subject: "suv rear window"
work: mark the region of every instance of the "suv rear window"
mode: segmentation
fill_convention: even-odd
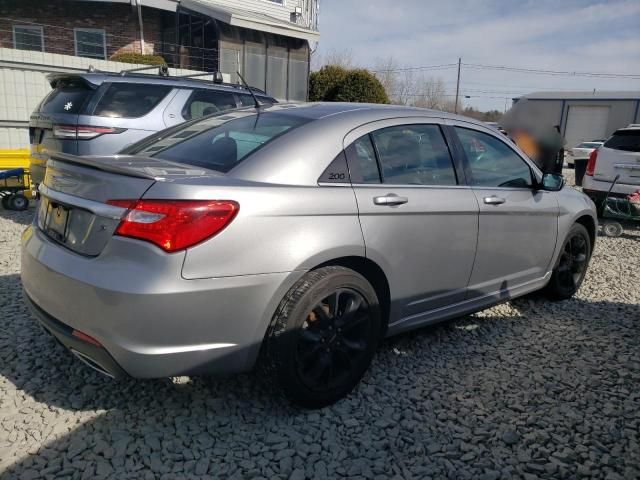
[[[94,115],[99,116],[122,118],[137,118],[146,115],[164,99],[171,89],[171,86],[129,83],[112,83],[109,87],[96,106],[94,111]]]
[[[287,132],[308,122],[310,120],[289,114],[264,112],[258,115],[252,114],[232,117],[231,120],[220,123],[223,117],[205,119],[195,124],[190,124],[166,137],[160,139],[156,142],[145,146],[142,150],[135,153],[146,154],[153,152],[152,156],[168,160],[226,173],[255,151]]]
[[[78,114],[82,108],[85,102],[90,95],[92,90],[86,83],[79,79],[64,79],[58,80],[54,89],[43,101],[40,108],[40,112],[49,114],[62,113]]]
[[[636,129],[632,130],[620,130],[615,132],[611,138],[604,143],[604,147],[612,149],[635,152],[640,152],[640,129]]]

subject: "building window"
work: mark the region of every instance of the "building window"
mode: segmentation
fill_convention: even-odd
[[[13,26],[13,37],[15,49],[38,51],[44,51],[44,47],[43,30],[41,26]]]
[[[287,78],[288,52],[287,48],[269,46],[268,49],[266,82],[267,93],[277,99],[287,99]]]
[[[106,50],[105,31],[102,29],[76,28],[74,29],[75,45],[75,52],[76,56],[89,58],[106,59]]]

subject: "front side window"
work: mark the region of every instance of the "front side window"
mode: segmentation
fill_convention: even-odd
[[[118,118],[138,118],[147,114],[160,103],[165,96],[169,93],[171,87],[162,85],[117,83],[113,83],[108,89],[100,100],[95,109],[94,115]]]
[[[261,147],[292,130],[308,122],[308,119],[288,114],[263,112],[259,115],[236,111],[218,117],[214,116],[186,126],[132,153],[148,155],[168,160],[226,173]]]
[[[87,29],[77,28],[74,30],[75,44],[75,50],[76,56],[100,59],[106,59],[106,48],[105,31],[102,29]]]
[[[390,127],[373,132],[372,136],[376,146],[379,157],[383,183],[417,185],[457,185],[456,177],[450,152],[438,125],[430,124],[416,124]]]
[[[468,162],[471,177],[470,181],[473,186],[492,187],[505,187],[528,188],[532,186],[532,172],[527,163],[506,144],[491,135],[479,131],[458,127],[454,127],[464,149]]]
[[[14,46],[15,49],[35,51],[44,51],[43,30],[41,26],[13,26]]]
[[[183,111],[183,115],[185,119],[193,119],[202,117],[230,109],[236,108],[236,103],[234,95],[230,92],[207,90],[199,90],[194,92],[187,102]]]

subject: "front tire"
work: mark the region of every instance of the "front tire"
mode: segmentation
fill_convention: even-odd
[[[309,272],[290,289],[278,308],[267,333],[264,361],[284,394],[291,402],[305,408],[320,408],[331,404],[347,395],[358,383],[369,366],[381,336],[381,312],[376,292],[368,281],[355,271],[340,266],[328,266]]]
[[[578,290],[585,277],[591,254],[591,242],[589,234],[586,228],[580,224],[574,224],[571,228],[564,242],[557,264],[552,273],[551,279],[545,290],[547,295],[553,300],[563,300],[571,298]]]

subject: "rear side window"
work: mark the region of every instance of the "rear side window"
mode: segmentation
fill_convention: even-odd
[[[160,139],[154,144],[146,145],[140,153],[158,152],[151,156],[226,173],[255,151],[282,135],[297,127],[307,123],[308,119],[286,114],[265,112],[258,115],[253,114],[236,117],[222,123],[223,117],[206,119],[177,131],[167,137]],[[236,112],[236,116],[242,113]]]
[[[183,117],[188,120],[203,117],[229,109],[233,109],[237,107],[234,94],[230,92],[207,90],[196,90],[191,96],[185,105],[183,112]]]
[[[40,112],[50,114],[63,113],[78,114],[93,91],[86,83],[78,79],[69,79],[67,80],[60,80],[56,83],[56,87],[43,101],[40,108]]]
[[[98,103],[94,111],[94,115],[101,116],[119,118],[136,118],[141,117],[147,114],[161,102],[171,90],[171,86],[160,85],[117,83],[112,83]]]
[[[410,125],[396,126],[374,131],[372,135],[379,157],[383,183],[415,185],[456,185],[457,183],[451,155],[438,125],[432,124]]]
[[[369,134],[359,138],[350,145],[346,151],[351,177],[353,183],[381,183],[375,151]]]
[[[604,143],[604,147],[612,149],[635,152],[640,152],[640,129],[636,130],[620,130],[615,132],[611,138]]]

